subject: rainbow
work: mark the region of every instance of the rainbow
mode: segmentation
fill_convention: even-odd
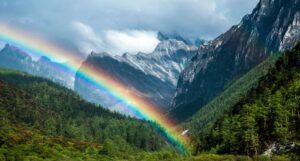
[[[141,98],[129,90],[119,81],[113,78],[103,70],[98,68],[94,69],[88,65],[83,68],[78,69],[78,68],[82,62],[80,58],[76,57],[74,53],[70,52],[52,44],[41,38],[36,36],[30,35],[30,33],[12,27],[4,24],[0,24],[0,41],[13,45],[29,53],[33,54],[37,56],[45,56],[51,59],[58,60],[56,59],[67,60],[69,62],[64,64],[64,67],[84,77],[86,81],[85,84],[91,87],[105,91],[109,96],[117,100],[128,109],[131,113],[140,118],[148,122],[155,128],[165,137],[167,138],[168,142],[172,144],[178,150],[185,153],[187,152],[187,138],[184,136],[182,136],[179,130],[175,128],[175,124],[169,119],[159,111],[150,103],[148,101]]]

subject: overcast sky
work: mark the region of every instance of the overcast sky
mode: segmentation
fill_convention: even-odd
[[[31,33],[37,34],[52,42],[65,48],[84,55],[89,54],[92,50],[98,52],[106,51],[113,55],[120,54],[127,52],[135,53],[139,51],[147,52],[151,52],[159,42],[156,37],[157,31],[172,33],[177,33],[187,38],[192,39],[198,38],[211,39],[228,30],[230,26],[238,23],[244,15],[251,12],[259,0],[46,0],[0,0],[0,21],[23,29]]]

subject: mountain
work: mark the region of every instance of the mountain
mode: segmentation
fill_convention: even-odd
[[[190,60],[194,55],[192,52],[196,51],[196,47],[188,45],[182,41],[177,40],[173,39],[168,39],[170,40],[161,41],[157,46],[153,53],[148,54],[144,53],[139,53],[136,55],[132,55],[127,53],[120,57],[116,57],[120,60],[129,64],[137,69],[142,70],[143,72],[156,77],[165,82],[171,83],[172,85],[176,86],[178,79],[179,75],[188,64]]]
[[[54,81],[68,88],[73,89],[74,83],[74,77],[75,73],[66,68],[64,64],[51,61],[49,58],[45,57],[41,57],[39,60],[35,61],[32,59],[30,55],[14,46],[10,45],[7,44],[0,52],[0,67],[2,67],[19,70],[22,71],[38,76],[44,77]]]
[[[21,50],[13,46],[7,44],[0,52],[0,66],[8,68],[21,70],[28,73],[32,71],[32,70],[35,66],[35,64],[31,57],[28,54]]]
[[[220,154],[239,154],[251,156],[256,156],[260,154],[273,155],[293,154],[291,160],[299,160],[300,138],[299,136],[300,110],[300,44],[299,43],[292,51],[286,52],[283,56],[278,59],[273,67],[269,69],[267,74],[260,79],[256,86],[247,92],[247,94],[239,98],[235,97],[237,99],[236,103],[231,105],[216,122],[212,124],[211,129],[201,135],[193,135],[198,140],[197,151],[213,151]]]
[[[195,54],[196,48],[193,46],[188,45],[181,41],[174,39],[167,39],[162,41],[157,46],[153,53],[139,53],[135,55],[128,53],[126,53],[121,56],[112,56],[107,53],[91,53],[81,67],[83,69],[86,65],[93,66],[94,70],[100,69],[109,75],[128,87],[128,90],[132,90],[140,96],[150,101],[162,110],[167,110],[170,106],[173,95],[175,91],[179,75],[185,67],[189,64],[190,60]],[[113,110],[117,110],[123,112],[124,108],[118,106],[118,102],[102,97],[106,95],[103,91],[87,88],[85,84],[84,85],[85,78],[76,73],[75,82],[75,90],[82,96],[91,102],[98,103]]]
[[[207,44],[199,48],[197,55],[193,58],[190,64],[180,75],[176,92],[172,105],[171,115],[180,121],[184,120],[196,112],[226,88],[228,84],[241,76],[273,54],[279,51],[289,49],[294,46],[299,39],[300,33],[300,0],[261,0],[251,14],[245,16],[239,25],[234,26],[228,31]],[[182,112],[186,115],[181,116]]]

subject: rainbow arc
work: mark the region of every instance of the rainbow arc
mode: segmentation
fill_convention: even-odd
[[[78,69],[82,61],[73,53],[52,44],[41,38],[30,35],[23,31],[6,25],[0,24],[0,41],[13,45],[25,51],[38,56],[45,56],[51,59],[57,60],[68,60],[68,63],[64,63],[64,67],[74,72],[85,78],[85,85],[92,87],[99,90],[105,91],[109,97],[113,97],[115,99],[123,105],[133,114],[137,117],[149,122],[153,126],[161,132],[167,139],[172,145],[183,152],[187,152],[186,151],[187,142],[185,136],[182,136],[180,131],[176,130],[174,122],[161,113],[157,108],[146,100],[138,96],[133,92],[129,92],[128,88],[119,81],[113,78],[107,73],[102,69],[96,68],[98,69],[93,68],[91,65],[87,65],[79,70]]]

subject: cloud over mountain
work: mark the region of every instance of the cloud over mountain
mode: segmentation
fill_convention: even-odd
[[[146,52],[152,49],[157,40],[153,39],[153,35],[156,31],[169,32],[175,32],[189,38],[195,38],[199,37],[209,39],[214,37],[225,31],[230,26],[237,23],[245,13],[249,13],[259,0],[129,0],[120,0],[116,1],[106,0],[89,0],[85,1],[77,0],[53,0],[49,1],[31,0],[0,0],[0,21],[19,27],[44,37],[50,41],[66,48],[85,55],[88,50],[98,50],[98,52],[105,50],[119,53],[126,50],[133,52],[140,50]]]

